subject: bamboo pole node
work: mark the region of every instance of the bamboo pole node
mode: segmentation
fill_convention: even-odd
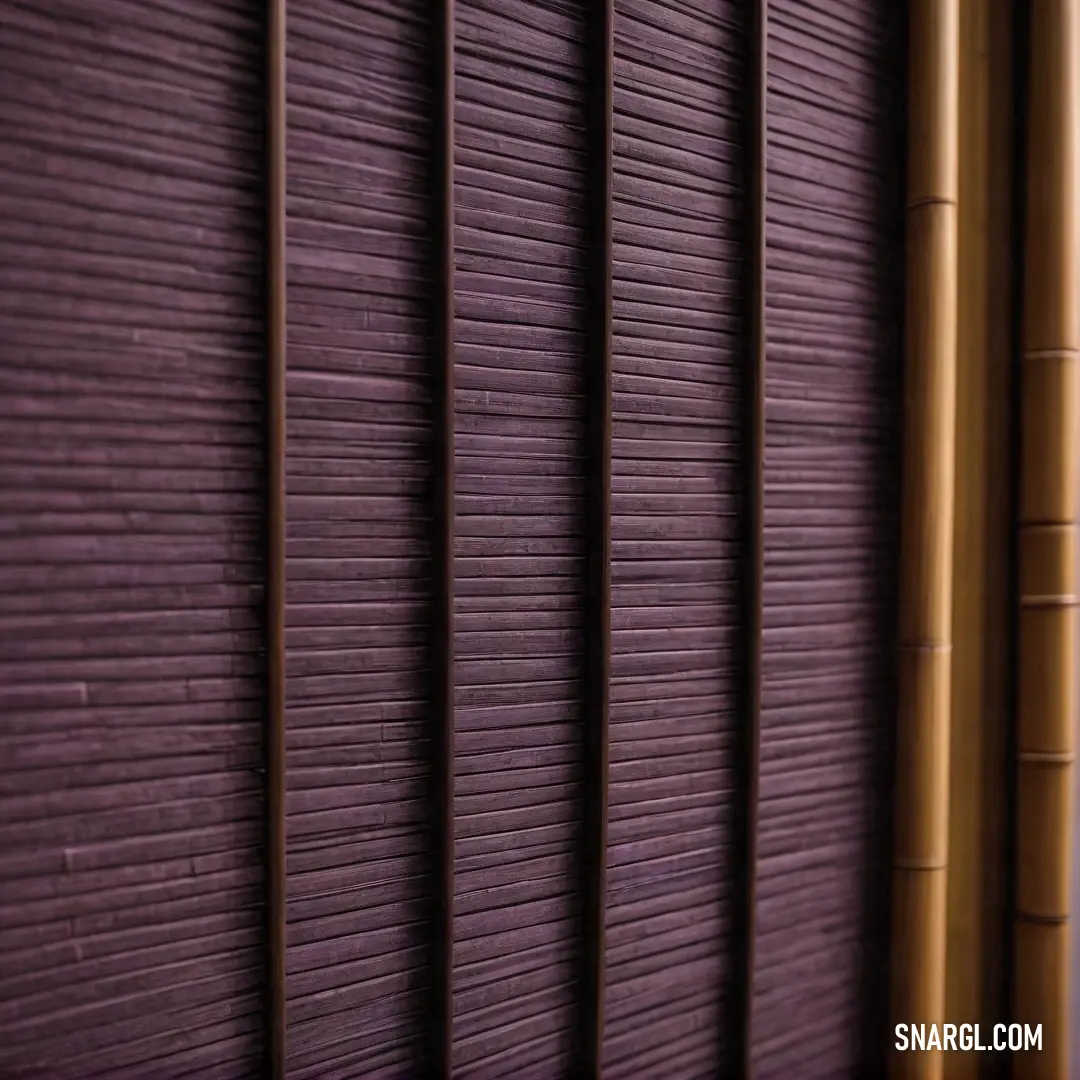
[[[1048,766],[1060,765],[1065,766],[1073,764],[1075,760],[1075,754],[1070,752],[1059,753],[1034,751],[1020,751],[1017,756],[1019,762]]]
[[[1047,926],[1054,927],[1067,925],[1070,920],[1070,914],[1058,915],[1041,915],[1027,912],[1017,911],[1016,916],[1017,920],[1026,924],[1037,926]]]
[[[906,208],[909,212],[917,210],[923,207],[932,206],[939,206],[954,207],[958,205],[957,199],[949,197],[939,196],[925,196],[907,201]]]
[[[1051,348],[1049,349],[1036,349],[1028,350],[1023,353],[1023,359],[1027,361],[1048,360],[1066,360],[1080,357],[1080,349],[1074,348]]]

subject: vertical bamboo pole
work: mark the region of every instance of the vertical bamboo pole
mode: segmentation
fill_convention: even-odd
[[[605,1002],[607,854],[609,774],[609,722],[611,659],[611,508],[612,364],[613,160],[614,0],[598,0],[590,5],[588,112],[590,147],[590,262],[588,344],[586,382],[588,495],[587,500],[586,669],[584,737],[585,777],[584,803],[583,956],[582,1003],[578,1075],[598,1079],[603,1073]]]
[[[1043,1051],[1017,1059],[1014,1075],[1067,1079],[1069,1068],[1069,935],[1076,703],[1077,590],[1077,533],[1080,508],[1080,314],[1077,291],[1080,285],[1080,0],[1035,0],[1031,3],[1023,351],[1021,361],[1021,470],[1018,547],[1019,584],[1014,1016],[1021,1023],[1042,1024]]]
[[[432,935],[433,961],[427,1074],[446,1080],[452,1076],[453,1028],[453,946],[455,879],[454,852],[454,812],[455,674],[454,665],[455,411],[454,344],[455,266],[454,232],[455,224],[455,0],[431,0],[432,55],[433,155],[431,176],[433,260],[432,380],[434,501],[433,508],[432,686],[433,727],[432,737],[434,881]]]
[[[1010,375],[1013,346],[1011,169],[1012,161],[1012,84],[1011,3],[994,0],[960,0],[960,111],[963,118],[959,140],[957,396],[951,725],[948,895],[947,899],[946,1018],[983,1023],[987,1031],[1003,1017],[1000,993],[1005,917],[1006,790],[1007,629],[1011,618],[1010,589],[1009,425]],[[971,1080],[985,1075],[986,1055],[960,1053],[944,1055],[946,1080]]]
[[[984,696],[985,629],[984,592],[987,557],[985,506],[987,495],[987,404],[989,223],[989,72],[988,37],[989,7],[985,0],[960,0],[960,107],[964,118],[959,138],[957,400],[956,427],[956,483],[953,570],[953,656],[950,705],[949,874],[947,905],[946,1000],[949,1018],[980,1019],[983,945],[981,896],[983,863],[981,845],[985,754],[983,738],[987,703]],[[947,1080],[976,1080],[980,1061],[975,1054],[949,1054],[942,1069]]]
[[[945,968],[948,813],[956,339],[956,212],[958,169],[959,0],[912,0],[909,6],[910,36],[905,393],[902,507],[899,702],[896,771],[896,825],[893,860],[892,1023],[943,1023]],[[892,1052],[889,1060],[892,1076],[936,1078],[941,1076],[941,1054]]]
[[[268,216],[267,221],[267,458],[268,480],[267,511],[267,785],[268,1071],[272,1080],[284,1080],[286,1073],[286,836],[285,697],[285,600],[286,289],[286,0],[269,0],[267,12],[266,131]]]

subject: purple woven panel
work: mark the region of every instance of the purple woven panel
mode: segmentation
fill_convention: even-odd
[[[746,43],[739,5],[720,0],[616,0],[614,257],[613,662],[607,936],[607,1078],[716,1076],[727,1032],[725,990],[730,963],[732,776],[737,679],[733,649],[739,628],[737,531],[743,461],[740,374],[747,362],[744,329],[742,139]]]
[[[306,0],[290,5],[288,28],[288,432],[287,471],[288,939],[287,974],[290,1078],[416,1075],[426,973],[426,739],[429,720],[426,630],[429,621],[430,445],[428,311],[429,298],[427,160],[430,143],[426,73],[428,5],[421,0]]]
[[[767,377],[764,678],[753,1058],[759,1080],[799,1075],[802,1080],[864,1074],[873,1011],[887,982],[883,962],[887,928],[882,897],[888,878],[888,764],[895,713],[891,672],[895,638],[893,584],[897,577],[896,527],[901,359],[903,103],[899,85],[902,51],[895,24],[902,7],[885,0],[772,0],[770,11],[768,78]]]
[[[0,24],[0,661],[0,1075],[58,1078],[262,1075],[262,719],[263,351],[261,7],[237,0],[59,0],[53,4],[6,3]]]
[[[559,1076],[565,1072],[575,1018],[579,869],[583,537],[584,71],[582,5],[532,0],[460,0],[457,6],[457,216],[456,756],[455,1065],[462,1077]]]

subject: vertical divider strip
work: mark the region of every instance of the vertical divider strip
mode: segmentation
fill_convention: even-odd
[[[586,384],[587,491],[586,496],[586,653],[584,735],[583,990],[581,1016],[580,1076],[601,1077],[604,1037],[606,872],[609,775],[609,719],[611,663],[611,524],[612,386],[612,247],[614,0],[597,0],[590,6],[587,105],[589,160],[588,226],[589,242]]]
[[[271,1080],[284,1080],[286,1072],[286,784],[285,753],[285,579],[286,486],[285,482],[286,402],[286,0],[269,0],[267,12],[266,68],[267,271],[267,558],[266,581],[267,636],[266,672],[267,682],[267,806],[268,1070]]]
[[[455,0],[433,0],[432,104],[434,121],[433,200],[433,354],[434,502],[432,700],[434,729],[432,733],[433,793],[434,904],[432,932],[433,958],[429,1056],[435,1075],[448,1080],[452,1074],[454,857],[454,516],[455,461],[454,350],[455,266],[454,262]]]
[[[747,395],[748,410],[746,440],[749,449],[746,479],[749,489],[745,498],[746,536],[743,625],[746,636],[744,661],[746,725],[741,735],[740,790],[743,799],[739,862],[744,885],[743,910],[736,915],[744,946],[741,964],[737,1020],[734,1033],[731,1074],[749,1078],[752,1074],[752,1022],[754,989],[758,814],[761,724],[764,557],[764,494],[766,327],[766,252],[768,0],[754,0],[749,47],[752,85],[747,136],[750,148],[746,172],[749,182],[751,207],[747,243],[751,276],[747,295],[749,332]]]

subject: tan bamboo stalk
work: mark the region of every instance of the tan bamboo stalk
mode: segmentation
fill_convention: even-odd
[[[987,1032],[1004,1017],[1001,1000],[1006,876],[1005,829],[1007,666],[1004,648],[1012,615],[1009,564],[1013,523],[1009,495],[1009,412],[1012,352],[1012,3],[960,0],[960,129],[959,142],[957,393],[949,815],[949,848],[945,1012],[947,1021],[980,1022]],[[975,1080],[984,1074],[985,1056],[975,1053],[945,1053],[942,1066],[945,1080]]]
[[[910,58],[905,379],[899,642],[899,687],[893,868],[892,987],[892,1024],[944,1022],[948,814],[957,299],[957,238],[959,43],[959,0],[911,0],[909,7]],[[936,1079],[942,1074],[940,1053],[894,1051],[890,1057],[891,1076]]]
[[[1017,1058],[1014,1076],[1066,1079],[1069,1073],[1069,926],[1076,704],[1077,582],[1077,526],[1080,513],[1080,319],[1077,294],[1080,281],[1080,0],[1031,0],[1023,353],[1021,360],[1021,474],[1019,520],[1019,593],[1018,675],[1014,1020],[1042,1026],[1043,1049]]]

